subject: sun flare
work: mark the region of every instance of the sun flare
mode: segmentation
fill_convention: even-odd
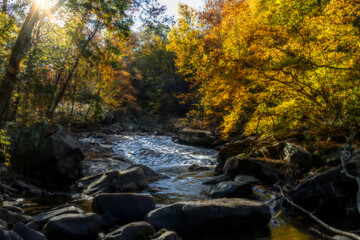
[[[34,0],[36,4],[37,4],[42,7],[45,7],[47,4],[48,0]]]

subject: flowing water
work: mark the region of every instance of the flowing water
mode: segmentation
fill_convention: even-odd
[[[175,143],[168,136],[157,136],[149,135],[145,136],[133,135],[120,135],[105,139],[99,139],[91,138],[81,139],[85,142],[96,142],[101,144],[105,147],[112,147],[115,153],[124,157],[132,161],[133,163],[146,165],[167,177],[157,182],[150,184],[150,188],[145,192],[152,194],[159,206],[173,203],[179,201],[202,200],[209,199],[203,193],[209,187],[201,184],[213,175],[216,162],[217,151],[210,149],[188,146]],[[296,220],[280,215],[277,219],[272,221],[270,228],[272,235],[264,239],[289,240],[305,240],[316,239],[307,233],[307,227]],[[261,188],[254,188],[254,192],[265,201],[272,203],[274,197],[272,194]],[[193,164],[208,167],[209,171],[189,171],[188,167]]]

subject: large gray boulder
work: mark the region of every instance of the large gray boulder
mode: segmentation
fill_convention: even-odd
[[[13,135],[11,139],[11,165],[12,169],[30,176],[38,178],[47,182],[48,183],[58,183],[62,184],[74,181],[81,176],[81,162],[84,158],[79,142],[75,139],[62,127],[58,125],[53,126],[45,122],[41,122],[22,129]]]
[[[93,195],[101,193],[117,193],[136,192],[144,190],[148,188],[148,183],[145,176],[144,171],[139,167],[135,167],[130,169],[123,172],[115,171],[111,171],[103,174],[103,176],[93,182],[85,189],[83,193],[87,195]]]
[[[212,144],[214,140],[214,136],[211,132],[207,131],[190,129],[186,128],[181,130],[178,133],[178,140],[180,143],[192,145],[208,146],[212,145]]]
[[[151,168],[147,166],[140,164],[136,164],[128,168],[130,169],[135,167],[139,167],[143,170],[147,181],[151,183],[151,182],[155,182],[160,180],[161,176],[160,174],[156,172]]]
[[[222,170],[223,174],[229,176],[234,177],[240,174],[250,175],[259,179],[263,181],[275,181],[284,178],[286,173],[287,168],[287,164],[281,161],[271,161],[259,159],[248,157],[234,157],[227,160]]]
[[[157,209],[149,213],[145,219],[148,222],[158,229],[163,228],[174,231],[182,235],[191,235],[193,236],[198,234],[215,232],[226,233],[243,229],[249,230],[267,225],[271,218],[270,210],[268,206],[260,202],[242,199],[221,199],[206,201],[201,201],[181,202],[177,203]]]
[[[101,194],[95,197],[92,204],[93,211],[101,216],[102,220],[102,226],[109,228],[119,225],[127,224],[133,222],[142,221],[147,214],[151,211],[155,209],[155,203],[154,198],[150,195],[146,194],[124,193],[118,193],[116,194]]]
[[[32,218],[31,221],[35,223],[41,228],[52,218],[58,216],[66,214],[81,214],[85,212],[81,209],[75,206],[69,205],[65,205],[63,206],[59,206],[48,211],[40,213]]]
[[[101,227],[101,219],[98,215],[94,213],[88,214],[66,214],[51,218],[48,223],[44,226],[43,230],[46,236],[51,240],[65,240],[69,239],[74,240],[96,240],[100,231]]]
[[[354,210],[357,215],[356,198],[358,190],[358,186],[356,182],[356,179],[347,177],[342,171],[342,167],[338,166],[309,178],[288,193],[288,195],[294,202],[312,212],[316,210],[317,215],[328,217],[354,215],[349,212]],[[347,163],[348,171],[353,173],[351,167],[353,163]]]
[[[148,240],[155,234],[155,230],[153,226],[151,224],[141,221],[143,222],[139,222],[131,223],[120,228],[106,235],[104,240]]]

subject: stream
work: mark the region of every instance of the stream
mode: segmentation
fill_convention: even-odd
[[[144,192],[153,195],[158,206],[170,204],[180,201],[205,200],[209,198],[202,193],[210,187],[201,184],[214,175],[214,169],[216,165],[216,157],[218,152],[212,149],[203,148],[184,145],[179,144],[172,141],[171,137],[148,135],[143,136],[135,135],[114,135],[103,138],[85,138],[80,140],[84,142],[94,142],[99,143],[105,147],[111,147],[116,154],[124,157],[130,160],[135,164],[142,164],[148,166],[167,177],[157,182],[150,184],[150,188]],[[264,239],[289,240],[305,240],[316,239],[307,232],[308,227],[298,221],[281,214],[272,222],[270,228],[271,236]],[[254,187],[255,194],[264,201],[268,202],[270,206],[274,196],[265,189],[258,187]],[[209,170],[203,171],[191,171],[187,168],[193,164],[209,168]],[[112,167],[107,165],[108,169]],[[277,213],[272,214],[277,216]],[[107,169],[100,169],[102,171]]]

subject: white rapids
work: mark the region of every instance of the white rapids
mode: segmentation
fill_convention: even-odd
[[[148,135],[144,136],[136,135],[115,135],[104,138],[86,138],[81,140],[85,142],[96,142],[106,147],[111,147],[116,154],[130,160],[135,164],[142,164],[150,167],[156,171],[169,177],[151,184],[147,193],[151,193],[156,199],[158,203],[166,204],[182,200],[202,200],[208,198],[202,192],[209,187],[202,185],[205,180],[214,175],[214,168],[216,164],[216,158],[218,151],[211,149],[189,146],[176,143],[172,141],[171,137],[165,136]],[[205,166],[211,169],[207,171],[189,171],[188,167],[194,164],[201,166]]]

